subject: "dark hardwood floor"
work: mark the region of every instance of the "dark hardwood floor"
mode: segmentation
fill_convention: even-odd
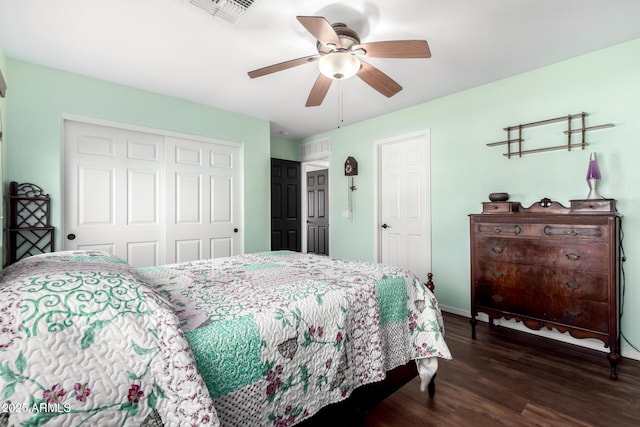
[[[453,361],[440,361],[435,398],[429,399],[427,394],[419,391],[419,379],[413,380],[368,413],[362,425],[366,427],[471,426],[640,426],[640,361],[623,358],[618,368],[618,381],[611,381],[609,375],[609,364],[605,353],[500,327],[490,328],[485,322],[479,322],[476,341],[471,339],[471,331],[468,318],[445,313],[446,340],[453,355]]]

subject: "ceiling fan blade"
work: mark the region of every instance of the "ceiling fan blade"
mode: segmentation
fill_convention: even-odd
[[[376,90],[387,97],[390,97],[402,90],[402,87],[395,81],[377,68],[366,62],[361,60],[361,67],[357,74],[359,78]]]
[[[387,58],[431,58],[431,53],[427,41],[423,40],[400,40],[396,41],[386,41],[365,43],[352,47],[352,51],[362,47],[366,52],[366,57]]]
[[[312,55],[295,59],[286,61],[258,69],[248,72],[249,78],[254,78],[281,71],[297,66],[316,61],[320,56],[319,54]]]
[[[339,38],[334,29],[324,17],[308,16],[297,16],[298,21],[319,41],[326,45],[332,44],[339,48],[341,45]]]
[[[332,83],[332,79],[329,78],[322,74],[319,74],[314,84],[306,102],[305,106],[308,107],[315,106],[319,106],[323,101]]]

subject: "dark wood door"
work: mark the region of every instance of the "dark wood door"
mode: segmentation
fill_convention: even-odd
[[[329,210],[328,201],[328,169],[307,172],[307,252],[320,254],[329,255],[329,231],[328,214]]]
[[[300,174],[301,168],[299,162],[271,158],[271,250],[282,250],[301,251],[301,213],[300,190],[301,179]]]

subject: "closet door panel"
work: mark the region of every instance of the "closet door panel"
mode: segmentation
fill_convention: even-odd
[[[168,158],[166,163],[167,183],[167,225],[166,229],[167,249],[167,262],[179,262],[227,256],[241,253],[241,174],[240,149],[236,146],[175,137],[166,137]]]
[[[64,120],[65,147],[64,190],[64,201],[63,250],[81,249],[106,251],[123,259],[137,267],[160,264],[164,262],[163,250],[164,214],[160,208],[164,203],[161,189],[164,164],[164,144],[162,136],[148,133],[70,120]]]

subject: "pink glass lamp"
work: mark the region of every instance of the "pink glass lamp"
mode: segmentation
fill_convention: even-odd
[[[601,178],[601,174],[595,153],[591,152],[586,179],[588,183],[590,190],[588,194],[587,199],[601,199],[602,197],[597,190],[597,183]]]

